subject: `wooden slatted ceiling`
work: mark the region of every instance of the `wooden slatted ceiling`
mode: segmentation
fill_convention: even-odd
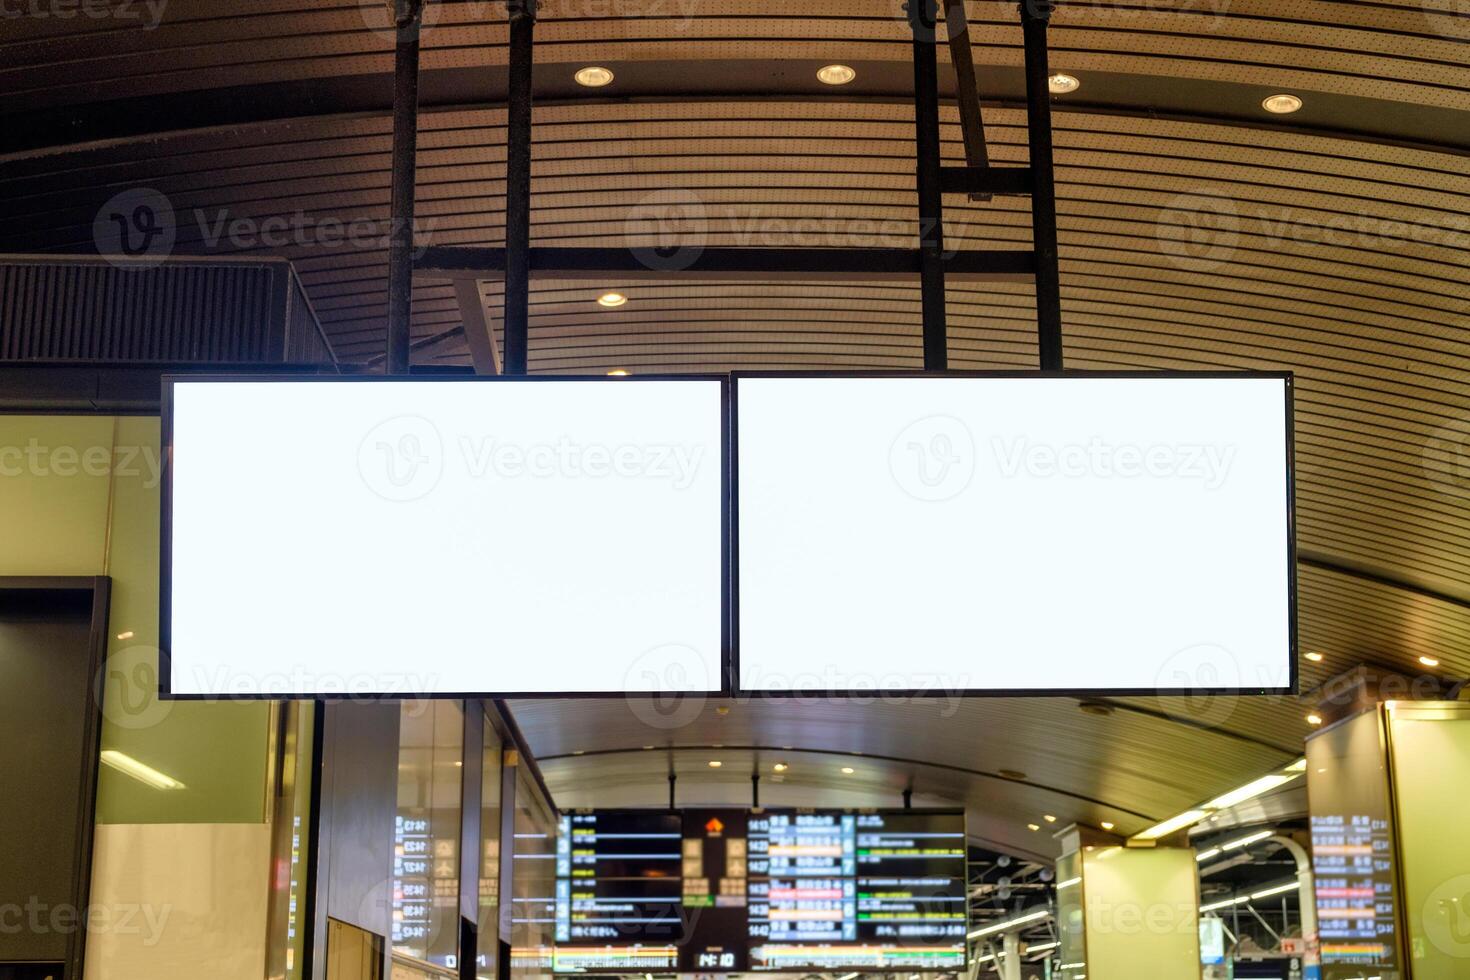
[[[1302,549],[1454,596],[1470,592],[1470,483],[1453,448],[1470,434],[1470,166],[1465,155],[1301,132],[1068,110],[1063,98],[1054,117],[1067,364],[1081,368],[1288,368],[1297,372],[1298,525]],[[536,108],[533,233],[537,245],[625,245],[629,214],[671,188],[697,195],[706,245],[868,244],[885,221],[906,246],[914,228],[912,109],[900,103],[792,94],[780,98],[548,103]],[[878,786],[915,772],[919,787],[983,813],[990,838],[1039,850],[1016,815],[1053,810],[1065,819],[1119,819],[1121,830],[1176,812],[1281,762],[1308,730],[1297,699],[1125,698],[1107,719],[1081,715],[1070,700],[968,703],[953,723],[934,724],[930,706],[736,706],[749,717],[734,730],[711,713],[658,739],[688,746],[748,743],[894,756],[873,775]],[[1465,110],[1470,94],[1470,23],[1453,0],[1365,3],[1132,0],[1061,4],[1050,36],[1057,69],[1212,81]],[[382,113],[293,118],[0,156],[0,251],[91,251],[93,215],[114,192],[145,185],[165,193],[183,218],[178,254],[252,251],[203,239],[196,220],[289,215],[382,222],[387,216],[389,122]],[[596,284],[539,280],[532,286],[531,365],[538,372],[722,370],[763,367],[919,367],[918,284],[679,283],[622,286],[633,300],[616,311],[595,306]],[[109,21],[7,20],[0,66],[6,110],[247,84],[385,74],[390,67],[384,3],[174,0],[152,32]],[[540,78],[585,63],[788,62],[787,74],[830,60],[899,65],[910,57],[899,0],[810,0],[797,11],[771,0],[546,0],[537,34]],[[1364,660],[1414,672],[1422,654],[1440,659],[1444,674],[1470,674],[1470,613],[1466,606],[1309,565],[1300,570],[1302,649],[1323,652],[1323,663],[1302,663],[1306,689]],[[504,111],[439,106],[421,117],[418,199],[426,244],[500,244],[503,235]],[[386,249],[309,243],[257,249],[293,259],[342,358],[366,361],[382,349]],[[1031,368],[1037,361],[1030,285],[949,286],[951,363],[968,368]],[[599,732],[609,748],[638,752],[653,736],[621,703],[568,707],[552,702],[516,707],[538,754],[570,754]],[[424,71],[503,66],[505,34],[497,3],[439,3],[425,39]],[[969,248],[1026,246],[1030,237],[1025,199],[978,203],[946,198],[949,242]],[[449,286],[421,282],[415,290],[416,361],[467,364],[458,308]],[[1012,4],[969,3],[981,70],[1021,63]],[[594,786],[593,772],[618,772],[660,798],[663,769],[642,757],[606,770],[559,759],[547,772],[565,788]],[[1013,109],[987,109],[987,138],[996,163],[1025,163],[1024,116]],[[954,109],[943,109],[945,160],[963,159]],[[838,224],[834,241],[794,240],[798,221]],[[1002,767],[1033,774],[1024,786],[982,774]],[[499,319],[499,284],[485,283],[488,314]]]

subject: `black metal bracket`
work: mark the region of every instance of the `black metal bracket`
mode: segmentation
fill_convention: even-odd
[[[411,278],[504,279],[503,373],[524,374],[527,368],[530,280],[538,274],[589,278],[610,273],[651,280],[743,277],[751,279],[883,279],[920,277],[923,361],[926,371],[948,368],[945,281],[1001,281],[1030,276],[1035,284],[1040,369],[1059,370],[1063,365],[1055,194],[1046,31],[1054,0],[1023,0],[1019,8],[1025,51],[1029,161],[1026,167],[990,167],[962,0],[946,0],[946,29],[959,87],[957,94],[966,153],[966,167],[944,167],[941,161],[937,56],[939,22],[936,0],[908,0],[905,8],[913,36],[918,249],[817,249],[691,248],[673,265],[652,262],[628,248],[533,248],[530,243],[530,191],[533,34],[538,0],[505,0],[510,27],[507,109],[506,230],[505,247],[430,247],[415,262],[408,254],[412,244],[414,136],[416,121],[417,30],[407,40],[401,24],[395,72],[393,236],[390,249],[389,373],[407,372]],[[1033,248],[1027,251],[973,250],[945,252],[942,194],[961,193],[981,202],[999,194],[1031,196]],[[422,0],[392,0],[395,11],[421,11]]]

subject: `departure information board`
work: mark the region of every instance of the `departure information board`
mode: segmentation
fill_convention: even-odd
[[[1315,734],[1306,744],[1311,820],[1312,855],[1323,980],[1351,980],[1371,974],[1385,980],[1401,978],[1397,914],[1397,888],[1391,812],[1381,723],[1377,711],[1369,711]],[[1376,779],[1364,775],[1377,772]]]
[[[863,970],[952,970],[964,967],[966,919],[964,817],[962,811],[702,810],[679,811],[596,811],[563,816],[557,853],[556,972],[709,972]]]

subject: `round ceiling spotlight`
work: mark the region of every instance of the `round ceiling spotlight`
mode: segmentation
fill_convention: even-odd
[[[841,772],[846,775],[851,775],[855,773],[855,770],[851,767],[842,767]]]
[[[614,74],[610,69],[599,66],[588,66],[577,71],[574,75],[574,79],[577,83],[586,87],[602,87],[611,83],[614,79]]]
[[[841,64],[829,64],[818,69],[816,73],[818,80],[827,85],[842,85],[852,82],[856,76],[856,71],[852,67]]]
[[[1066,94],[1077,90],[1080,86],[1080,81],[1077,77],[1063,73],[1054,73],[1048,77],[1048,89],[1053,94]]]
[[[1302,99],[1294,95],[1288,94],[1274,94],[1264,99],[1261,104],[1265,110],[1274,114],[1288,114],[1293,113],[1301,109],[1303,105]]]
[[[614,369],[608,371],[607,375],[611,377],[624,377],[629,376],[629,372],[625,369]]]
[[[609,291],[598,296],[597,303],[601,306],[607,308],[613,308],[620,307],[626,304],[628,300],[627,295],[614,291]]]

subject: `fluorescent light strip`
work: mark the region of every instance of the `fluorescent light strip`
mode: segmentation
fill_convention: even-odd
[[[1081,877],[1080,876],[1074,877],[1061,882],[1056,886],[1058,891],[1078,885],[1081,881]]]
[[[1242,896],[1233,899],[1210,904],[1211,905],[1201,906],[1200,910],[1202,913],[1214,911],[1250,901],[1249,896]]]
[[[1041,909],[1021,916],[972,931],[967,934],[967,939],[972,939],[1001,932],[1007,931],[1020,925],[1050,917],[1052,913],[1050,909]]]
[[[1306,762],[1303,757],[1282,770],[1259,778],[1236,789],[1221,795],[1195,809],[1184,812],[1134,836],[1133,840],[1155,840],[1196,823],[1213,811],[1224,810],[1254,798],[1295,779],[1305,772]]]
[[[185,784],[119,751],[110,749],[101,751],[99,758],[102,763],[153,788],[161,790],[176,790],[185,788]]]
[[[1026,951],[1026,955],[1048,951],[1059,947],[1059,942],[1053,941],[1036,945],[1028,945]]]
[[[1270,830],[1264,830],[1234,840],[1220,845],[1220,849],[1226,851],[1236,849],[1268,838],[1274,835],[1274,831]]]
[[[1199,853],[1196,859],[1198,863],[1202,863],[1211,859],[1221,854],[1223,849],[1216,847]]]
[[[1298,777],[1301,773],[1274,773],[1262,777],[1216,798],[1205,805],[1205,809],[1214,810],[1228,809],[1272,790]]]
[[[1195,809],[1180,814],[1135,835],[1135,839],[1152,840],[1161,838],[1192,825],[1207,815],[1205,810]]]
[[[1285,893],[1300,888],[1299,882],[1293,881],[1267,887],[1247,895],[1201,906],[1200,913],[1206,913]]]

